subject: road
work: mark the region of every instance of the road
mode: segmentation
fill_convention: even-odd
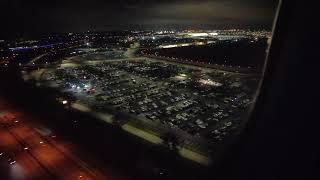
[[[30,61],[27,65],[30,65],[28,66],[33,65],[34,65],[34,63],[43,57],[49,54],[50,53],[47,53],[43,54],[39,56],[36,57]]]
[[[99,167],[101,164],[92,164],[92,162],[87,162],[75,153],[75,151],[80,151],[77,146],[69,142],[67,143],[52,132],[41,125],[37,124],[33,121],[28,121],[29,117],[25,114],[18,112],[15,108],[11,107],[4,100],[0,99],[0,151],[10,155],[16,160],[15,164],[11,165],[4,160],[0,161],[0,172],[5,172],[5,174],[0,173],[0,177],[2,176],[9,180],[32,179],[45,179],[80,180],[103,179],[129,179],[125,176],[117,175],[109,169],[109,171],[104,167]]]
[[[53,179],[39,164],[27,151],[23,151],[23,147],[21,145],[8,131],[1,129],[0,136],[0,142],[1,142],[0,146],[1,152],[11,152],[17,154],[18,154],[15,158],[16,161],[19,162],[11,166],[7,165],[7,170],[8,174],[6,174],[6,179]]]

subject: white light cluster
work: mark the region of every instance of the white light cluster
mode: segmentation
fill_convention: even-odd
[[[210,79],[200,79],[199,82],[204,85],[208,85],[218,87],[222,86],[222,84],[218,82],[213,81]]]

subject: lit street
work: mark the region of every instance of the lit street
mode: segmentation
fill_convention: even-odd
[[[77,179],[107,179],[112,176],[112,179],[122,179],[120,178],[116,178],[112,175],[104,174],[108,172],[106,171],[103,173],[96,169],[91,167],[88,163],[82,161],[80,157],[75,156],[72,151],[76,150],[76,146],[70,143],[67,144],[58,138],[56,134],[48,134],[44,135],[34,129],[32,124],[24,120],[28,119],[28,117],[12,108],[8,108],[5,102],[1,101],[0,110],[1,108],[0,118],[1,122],[0,135],[0,152],[10,155],[16,162],[12,164],[7,163],[1,159],[1,167],[8,168],[6,176],[9,179],[64,179],[68,180]]]

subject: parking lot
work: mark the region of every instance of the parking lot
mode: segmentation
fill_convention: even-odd
[[[202,70],[198,68],[193,68],[142,58],[140,59],[126,59],[119,61],[106,61],[96,64],[83,64],[78,66],[65,68],[60,68],[53,71],[46,71],[42,77],[42,82],[53,82],[64,92],[70,93],[83,103],[87,105],[92,109],[97,112],[111,111],[118,112],[134,117],[134,119],[145,123],[146,127],[153,126],[158,126],[159,131],[162,129],[176,133],[180,143],[192,144],[196,141],[204,141],[215,144],[220,143],[237,128],[242,121],[247,112],[248,107],[252,101],[254,92],[252,87],[257,85],[257,78],[244,75],[230,73],[214,70]],[[121,124],[127,123],[133,119],[121,119]]]

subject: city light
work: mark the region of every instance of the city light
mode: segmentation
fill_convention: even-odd
[[[125,179],[191,179],[204,179],[207,169],[213,169],[220,160],[231,141],[236,140],[247,120],[248,115],[254,103],[267,55],[266,50],[273,34],[272,21],[276,5],[267,0],[263,3],[231,0],[227,2],[206,0],[168,1],[151,1],[121,0],[112,2],[102,1],[78,3],[47,1],[43,3],[28,1],[17,6],[5,3],[2,9],[5,21],[16,25],[3,25],[0,43],[0,68],[2,89],[4,98],[0,97],[0,172],[8,170],[8,176],[1,179]],[[15,102],[6,104],[3,99]],[[21,29],[19,23],[28,27]],[[150,147],[152,151],[142,154]],[[127,163],[118,163],[125,159]]]
[[[199,82],[204,85],[208,85],[218,87],[222,86],[222,84],[218,82],[216,82],[210,79],[200,79]]]

